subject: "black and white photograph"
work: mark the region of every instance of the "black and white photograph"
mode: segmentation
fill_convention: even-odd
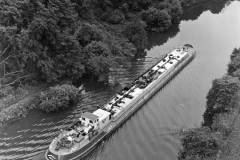
[[[240,160],[240,0],[0,0],[0,160]]]

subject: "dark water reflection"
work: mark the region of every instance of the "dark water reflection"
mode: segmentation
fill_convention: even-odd
[[[201,124],[204,108],[206,95],[214,78],[221,77],[226,71],[226,66],[229,61],[229,56],[234,47],[240,46],[240,1],[234,1],[226,6],[222,3],[213,3],[207,2],[204,6],[192,8],[194,15],[187,14],[185,20],[180,23],[179,27],[172,28],[169,33],[161,34],[151,34],[149,38],[151,46],[147,52],[147,57],[159,57],[164,53],[175,47],[186,43],[190,43],[194,45],[197,51],[197,55],[196,59],[165,87],[148,102],[128,121],[91,155],[86,159],[95,160],[121,160],[125,159],[132,160],[174,160],[180,147],[179,141],[175,135],[176,131],[187,128],[198,126]],[[94,109],[96,105],[105,103],[115,92],[115,88],[110,88],[103,85],[97,85],[89,84],[85,93],[79,106],[66,112],[49,116],[38,112],[34,112],[29,116],[10,125],[6,128],[0,131],[0,159],[43,159],[43,152],[48,146],[53,137],[58,133],[59,129],[66,127],[79,116],[81,108],[89,108]],[[126,66],[114,71],[112,75],[124,85],[129,82],[155,62],[157,59],[145,58],[132,63],[131,67]],[[193,20],[195,16],[197,19]]]

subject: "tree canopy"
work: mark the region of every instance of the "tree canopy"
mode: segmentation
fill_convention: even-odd
[[[232,75],[233,73],[234,72],[240,68],[240,48],[238,49],[235,48],[232,53],[231,56],[231,60],[229,64],[228,65],[228,74]]]
[[[210,126],[212,123],[213,116],[217,113],[222,113],[231,110],[231,104],[233,99],[240,88],[240,83],[238,78],[230,76],[227,75],[222,78],[214,80],[212,86],[212,87],[208,93],[207,98],[207,108],[204,114],[204,125]]]
[[[146,22],[147,26],[148,29],[154,31],[162,31],[168,29],[171,25],[171,17],[166,10],[160,10],[153,7],[150,8],[144,12],[143,11],[142,17],[145,22]]]
[[[140,20],[136,20],[132,22],[127,25],[124,31],[124,33],[126,36],[138,49],[143,50],[147,43],[147,34],[145,30],[146,25],[142,22]]]
[[[182,10],[179,0],[164,0],[160,1],[146,0],[101,0],[41,0],[37,1],[29,0],[2,0],[0,3],[0,53],[5,53],[0,55],[1,64],[4,68],[0,72],[10,73],[15,76],[22,77],[29,76],[36,80],[40,80],[46,83],[58,82],[64,79],[74,80],[82,77],[83,75],[98,76],[103,73],[107,74],[112,64],[108,62],[116,62],[114,57],[133,56],[143,51],[147,43],[147,35],[145,29],[157,31],[164,31],[181,18]],[[104,54],[108,51],[107,55],[96,55],[88,53],[94,49],[94,46],[102,51],[98,52]],[[146,21],[146,27],[141,21]]]

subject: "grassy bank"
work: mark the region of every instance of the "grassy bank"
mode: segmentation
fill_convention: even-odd
[[[55,112],[67,109],[76,105],[79,101],[82,90],[77,88],[70,84],[63,84],[61,85],[57,85],[53,87],[43,86],[34,86],[36,87],[26,85],[16,88],[9,86],[1,89],[0,96],[0,127],[5,125],[18,119],[26,116],[28,112],[34,109],[40,112],[50,113],[51,112]]]
[[[194,129],[190,131],[184,132],[182,140],[183,148],[179,154],[179,160],[183,160],[196,159],[200,160],[217,159],[221,159],[223,155],[227,160],[226,155],[230,155],[231,151],[236,148],[229,145],[228,141],[232,139],[235,131],[240,129],[238,124],[240,119],[240,71],[240,49],[234,49],[231,55],[231,60],[228,66],[228,73],[221,78],[214,80],[211,88],[207,96],[206,110],[203,116],[204,120],[202,127]],[[235,160],[239,159],[239,156],[228,160]]]
[[[27,86],[18,87],[17,89],[13,87],[9,86],[1,89],[0,96],[0,126],[4,125],[17,119],[20,118],[24,117],[29,111],[35,108],[36,108],[36,104],[38,101],[38,95],[41,89],[45,88],[42,86],[35,87],[25,85]]]

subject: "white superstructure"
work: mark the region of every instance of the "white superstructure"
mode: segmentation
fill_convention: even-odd
[[[109,122],[111,113],[106,111],[102,109],[98,109],[92,113],[97,116],[98,116],[97,122],[98,122],[97,126],[98,124],[98,129],[100,129],[106,126]]]

